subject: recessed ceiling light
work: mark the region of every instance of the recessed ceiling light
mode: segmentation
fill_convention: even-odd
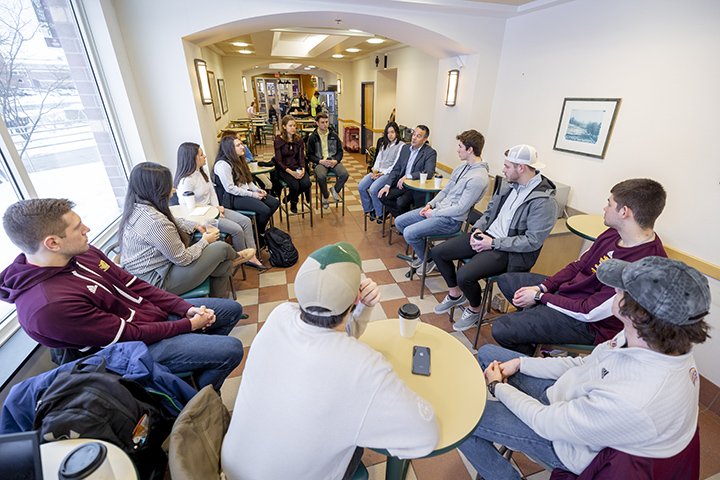
[[[351,53],[356,53],[361,51],[359,50],[361,49],[352,47],[353,48],[348,48],[344,51]]]
[[[244,54],[251,54],[255,53],[251,50],[244,49],[242,50],[238,50],[239,53]]]
[[[363,33],[363,31],[362,30],[354,29],[350,29],[347,31],[355,33]]]
[[[308,68],[313,69],[317,68],[316,66],[312,65],[308,65]]]
[[[304,70],[313,70],[309,67],[304,67]]]
[[[242,42],[232,42],[232,45],[239,47],[247,47],[251,44],[243,42]]]
[[[332,58],[338,58],[336,59],[344,58],[344,55],[342,54],[334,54],[333,53]]]
[[[374,44],[379,44],[384,43],[385,40],[375,37],[367,40],[367,43]]]

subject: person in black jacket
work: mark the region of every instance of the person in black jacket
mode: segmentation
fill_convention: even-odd
[[[341,140],[335,132],[329,128],[329,119],[327,113],[319,113],[316,118],[318,126],[308,139],[307,152],[307,158],[309,162],[315,165],[314,169],[319,187],[321,191],[323,208],[329,208],[328,198],[331,192],[336,203],[340,201],[339,193],[342,189],[349,176],[347,171],[342,162],[343,152]],[[329,190],[327,186],[327,175],[331,170],[337,177],[334,187]]]

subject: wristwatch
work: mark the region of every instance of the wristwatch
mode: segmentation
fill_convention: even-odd
[[[495,394],[495,388],[498,383],[500,383],[500,382],[496,380],[491,382],[487,385],[488,390],[490,393],[490,394],[494,396]]]
[[[537,302],[539,303],[541,298],[543,294],[544,293],[540,290],[535,294],[534,298],[535,302]]]

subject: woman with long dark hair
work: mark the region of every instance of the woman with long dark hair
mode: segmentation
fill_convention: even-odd
[[[279,200],[254,183],[245,156],[245,147],[237,137],[230,135],[226,135],[221,139],[219,151],[214,165],[215,183],[219,200],[225,208],[233,210],[246,210],[255,212],[257,225],[259,233],[262,236],[270,219],[279,207]]]
[[[382,223],[382,210],[383,206],[381,201],[377,196],[380,189],[389,183],[389,177],[388,173],[392,170],[399,156],[403,143],[399,138],[399,126],[394,122],[388,122],[385,128],[383,136],[377,142],[375,161],[373,165],[372,172],[368,174],[358,183],[358,187],[364,212],[369,215],[371,220],[377,220],[378,223]]]
[[[233,269],[253,257],[256,251],[252,248],[237,252],[227,243],[218,241],[219,230],[207,230],[200,225],[172,215],[168,204],[172,189],[172,175],[169,169],[159,164],[144,162],[134,167],[130,175],[124,209],[120,224],[119,234],[123,267],[139,278],[175,294],[182,294],[198,286],[209,277],[211,281],[210,295],[214,297],[226,297],[229,285],[228,278]],[[196,230],[202,233],[202,238],[196,243],[189,247],[191,234]]]
[[[247,248],[256,248],[251,219],[241,213],[225,208],[219,204],[218,197],[214,188],[204,167],[207,163],[207,159],[202,149],[198,144],[191,142],[185,142],[179,146],[177,154],[177,163],[174,184],[179,199],[187,192],[193,192],[197,206],[209,205],[217,207],[221,213],[218,222],[220,232],[228,234],[232,237],[233,246],[238,252]],[[245,264],[257,269],[264,270],[268,268],[263,265],[256,255]]]
[[[297,213],[297,205],[300,194],[304,194],[309,204],[311,183],[305,168],[304,144],[301,138],[296,132],[296,122],[292,116],[286,115],[281,119],[280,135],[276,136],[274,141],[275,161],[277,165],[277,172],[280,177],[288,186],[290,191],[289,198],[284,198],[284,202],[290,201],[292,213]]]

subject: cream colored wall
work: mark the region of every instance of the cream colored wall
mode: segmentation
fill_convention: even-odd
[[[495,173],[499,170],[504,149],[516,143],[533,143],[548,166],[544,173],[551,178],[572,186],[571,206],[589,213],[600,213],[611,187],[620,180],[633,177],[650,177],[662,183],[668,192],[667,205],[657,224],[657,230],[666,243],[713,263],[720,264],[720,252],[714,239],[720,236],[720,164],[716,140],[719,124],[715,110],[720,103],[720,3],[710,0],[687,3],[673,2],[608,0],[603,2],[579,0],[508,20],[485,155]],[[556,151],[552,149],[564,97],[622,97],[622,102],[606,157],[602,160]],[[696,350],[701,373],[720,385],[720,367],[715,358],[720,345],[720,334]],[[711,280],[715,301],[709,319],[716,332],[720,329],[720,291],[717,280]]]

